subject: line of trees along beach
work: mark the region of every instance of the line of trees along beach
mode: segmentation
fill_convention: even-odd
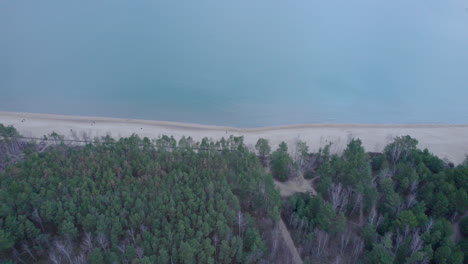
[[[466,210],[468,206],[468,162],[455,166],[417,147],[418,141],[408,136],[395,138],[382,153],[366,153],[359,139],[352,139],[342,153],[331,153],[331,145],[324,146],[318,153],[309,153],[307,145],[299,141],[292,152],[284,142],[273,151],[267,139],[259,139],[253,152],[244,145],[242,137],[231,137],[215,142],[205,139],[200,142],[184,137],[179,140],[165,136],[155,140],[134,136],[117,140],[106,137],[85,145],[69,145],[57,134],[48,135],[43,142],[22,140],[14,128],[0,126],[0,261],[15,263],[287,263],[291,258],[278,231],[278,221],[284,220],[302,260],[309,263],[463,263],[468,247],[468,223]],[[273,183],[294,181],[306,177],[304,183],[313,185],[318,194],[300,193],[281,198]]]

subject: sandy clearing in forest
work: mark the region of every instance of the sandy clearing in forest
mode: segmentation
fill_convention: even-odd
[[[240,128],[160,121],[81,116],[72,116],[45,114],[9,112],[0,112],[0,123],[7,125],[13,125],[19,132],[25,136],[41,137],[54,131],[59,134],[64,135],[66,139],[72,139],[81,138],[85,135],[90,138],[99,137],[109,135],[116,138],[129,136],[133,134],[153,139],[163,135],[172,135],[177,139],[184,135],[189,136],[198,141],[205,137],[215,140],[231,135],[244,136],[244,141],[249,148],[253,149],[258,138],[267,138],[274,150],[281,141],[286,141],[292,152],[297,141],[301,140],[307,143],[311,151],[316,151],[328,143],[333,141],[332,151],[339,152],[344,148],[351,138],[360,138],[367,151],[378,152],[396,136],[409,135],[419,140],[419,148],[426,148],[443,159],[447,159],[455,163],[459,163],[463,161],[468,153],[468,124],[462,125],[419,124],[403,125],[357,124],[311,124],[258,128]]]
[[[295,193],[308,193],[312,195],[316,195],[316,192],[312,185],[312,179],[310,179],[306,180],[302,175],[298,175],[298,176],[291,179],[285,182],[281,182],[277,180],[274,180],[275,185],[277,186],[279,190],[282,197],[287,197],[292,195]]]
[[[305,180],[301,173],[297,176],[285,182],[281,182],[274,180],[275,184],[279,190],[282,197],[287,197],[292,195],[295,193],[308,193],[312,195],[316,195],[316,192],[312,185],[312,180]],[[303,262],[291,237],[290,233],[283,220],[280,218],[278,225],[283,239],[286,245],[290,252],[292,257],[291,261],[295,264],[302,264]]]

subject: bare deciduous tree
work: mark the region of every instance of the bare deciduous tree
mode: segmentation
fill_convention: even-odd
[[[99,233],[96,238],[96,241],[101,248],[106,252],[107,252],[108,243],[108,239],[105,234],[101,233]]]
[[[345,188],[343,187],[341,183],[337,184],[333,183],[329,190],[330,201],[334,209],[338,212],[342,212],[345,208],[348,202],[349,196],[349,191]]]
[[[322,254],[324,250],[328,243],[330,237],[328,233],[324,231],[319,229],[315,229],[316,243],[317,241],[316,251],[316,255],[319,256]]]
[[[92,237],[91,233],[87,232],[85,232],[83,236],[83,238],[80,248],[81,246],[82,251],[86,253],[89,253],[94,247],[92,239]]]
[[[397,161],[401,160],[402,159],[406,159],[409,154],[411,150],[415,149],[418,143],[419,142],[415,139],[414,139],[409,136],[404,136],[400,137],[396,137],[394,138],[394,142],[388,145],[385,149],[386,154],[390,157],[392,165],[395,165]]]
[[[243,228],[245,224],[244,217],[240,209],[237,214],[238,231],[239,236],[242,237],[243,231],[242,233],[242,228]]]
[[[50,250],[49,253],[48,258],[49,256],[49,261],[54,264],[59,264],[63,263],[62,258],[62,256],[55,250]]]
[[[136,244],[135,232],[134,232],[133,228],[131,228],[127,230],[127,233],[130,237],[134,245],[135,244]]]
[[[39,223],[39,224],[41,228],[42,232],[46,232],[45,231],[43,224],[42,218],[40,216],[37,208],[34,208],[31,217],[32,215],[32,219],[38,223]]]
[[[353,236],[353,240],[351,244],[351,249],[350,253],[353,260],[357,260],[362,252],[363,248],[364,248],[364,244],[363,240],[359,237],[357,236]]]
[[[432,229],[434,223],[434,219],[431,217],[426,225],[424,232],[428,231]]]
[[[72,246],[68,238],[64,240],[57,240],[55,241],[54,246],[57,251],[60,255],[65,256],[69,263],[73,263],[72,260],[73,247]]]
[[[147,231],[148,231],[148,227],[144,225],[140,225],[139,229],[140,227],[140,230],[141,233],[139,234],[142,234]]]
[[[129,244],[128,239],[123,239],[125,240],[120,241],[119,246],[118,244],[117,248],[123,255],[125,253],[128,245]]]
[[[81,252],[81,253],[76,256],[74,257],[76,258],[74,258],[72,263],[81,264],[85,264],[87,263],[85,254]]]
[[[26,263],[22,260],[21,255],[16,248],[13,248],[12,253],[13,259],[14,259],[16,263]]]
[[[137,256],[139,259],[143,258],[144,254],[144,249],[141,247],[137,247],[135,251]]]
[[[25,253],[29,255],[34,261],[38,261],[37,260],[30,248],[28,244],[27,243],[23,243],[21,248],[22,248],[23,253]]]
[[[306,161],[307,161],[308,157],[308,153],[309,149],[306,143],[307,142],[305,142],[301,140],[297,140],[295,147],[294,156],[294,160],[302,172],[303,168],[304,169]]]
[[[372,208],[371,211],[368,216],[368,223],[372,225],[375,225],[376,219],[377,221],[377,216],[378,216],[375,208]]]
[[[337,255],[333,263],[336,264],[346,263],[343,261],[343,259],[341,255]]]
[[[350,240],[352,236],[352,234],[350,230],[345,231],[347,232],[342,232],[340,236],[340,253],[342,256],[345,252],[345,250],[349,244]]]
[[[354,203],[352,209],[352,213],[354,213],[358,211],[359,209],[359,223],[363,223],[363,214],[364,216],[363,209],[364,209],[363,202],[364,202],[363,195],[361,192],[355,192],[354,195]]]
[[[410,193],[407,197],[406,207],[407,209],[412,207],[416,202],[416,197],[417,197],[416,193]]]
[[[212,238],[213,244],[215,248],[217,248],[219,243],[219,239],[217,234],[214,234]]]
[[[401,245],[403,242],[405,238],[404,234],[401,233],[403,232],[397,232],[397,234],[395,238],[395,248],[397,248],[398,249]]]
[[[419,234],[419,228],[415,229],[417,230],[414,230],[412,235],[411,236],[410,249],[411,255],[418,251],[422,249],[424,242],[421,238]]]

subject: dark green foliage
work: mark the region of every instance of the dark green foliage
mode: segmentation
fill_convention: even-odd
[[[467,255],[468,249],[468,238],[465,237],[461,239],[458,245],[460,249],[460,252],[465,253],[464,260],[463,264],[464,263],[467,263],[468,259],[468,253]]]
[[[462,264],[463,262],[463,253],[459,252],[458,250],[454,251],[453,248],[444,245],[444,246],[439,247],[434,253],[434,263],[443,264]]]
[[[279,146],[277,150],[272,153],[271,158],[271,167],[273,175],[275,178],[281,181],[286,181],[289,177],[293,165],[293,161],[288,152],[288,148],[286,144],[287,143],[282,142]]]
[[[379,206],[381,212],[385,214],[394,215],[397,211],[401,203],[401,199],[397,192],[396,193],[393,186],[393,182],[391,178],[385,178],[381,180],[379,188],[381,195],[382,193],[382,198],[380,203]]]
[[[435,156],[427,150],[429,149],[424,149],[424,150],[421,155],[421,158],[426,167],[434,173],[437,173],[443,170],[444,166],[444,162],[436,156]]]
[[[0,252],[3,252],[8,250],[12,248],[14,244],[14,241],[8,233],[1,229],[0,230]]]
[[[245,256],[244,261],[247,263],[253,263],[257,261],[258,261],[262,254],[266,249],[266,247],[260,236],[260,235],[257,229],[253,228],[248,228],[245,232],[244,241],[243,245],[246,252],[250,252]]]
[[[371,166],[373,171],[379,171],[379,170],[387,168],[388,166],[387,158],[385,154],[377,153],[379,154],[374,155],[371,160]]]
[[[449,168],[437,174],[433,174],[429,175],[419,192],[421,199],[425,201],[429,210],[429,215],[432,215],[436,217],[451,216],[457,211],[462,214],[468,209],[468,197],[467,193],[468,185],[468,170],[463,167],[458,167],[456,168]]]
[[[267,139],[259,138],[255,146],[255,148],[257,151],[260,158],[264,164],[265,166],[266,164],[266,160],[269,155],[270,155],[271,149],[271,148]]]
[[[370,159],[362,146],[362,142],[358,139],[352,139],[341,156],[329,154],[329,145],[319,154],[322,158],[322,162],[318,172],[320,178],[316,186],[316,190],[326,199],[332,201],[334,195],[346,202],[340,202],[335,206],[340,210],[347,214],[351,213],[357,215],[362,219],[363,214],[370,211],[375,204],[378,198],[378,193],[372,181],[372,176],[371,172]],[[340,187],[343,191],[339,193]]]
[[[104,258],[102,253],[100,249],[99,248],[95,248],[88,254],[87,259],[90,264],[104,264]]]
[[[382,245],[378,245],[374,246],[372,250],[365,255],[365,263],[372,264],[392,264],[394,259],[391,253],[391,252]]]
[[[459,224],[460,231],[463,236],[468,237],[468,217],[463,217],[465,218],[462,218]]]
[[[1,141],[1,137],[8,137],[19,136],[19,134],[16,129],[12,126],[5,126],[2,124],[0,124],[0,139]]]
[[[467,246],[466,234],[457,245],[454,244],[452,230],[453,221],[466,212],[468,204],[468,167],[464,165],[452,168],[426,150],[417,149],[417,140],[407,136],[395,138],[394,142],[386,146],[383,154],[371,153],[369,158],[359,140],[352,140],[341,155],[331,155],[327,146],[317,154],[320,160],[315,188],[319,195],[313,198],[303,195],[293,195],[286,204],[285,209],[295,240],[304,247],[306,256],[316,263],[332,263],[346,258],[345,263],[405,263],[462,263]],[[461,220],[459,229],[463,235],[467,230],[468,220]],[[334,233],[333,229],[337,223],[344,220],[345,228]],[[327,237],[316,229],[326,229],[331,236]],[[362,243],[362,248],[351,246],[345,243],[351,239],[354,246]],[[326,253],[313,249],[324,245]],[[332,224],[323,225],[324,220]],[[310,243],[307,237],[312,237]],[[342,219],[337,221],[341,214]]]
[[[408,227],[408,228],[412,229],[416,227],[418,225],[418,221],[416,217],[411,210],[405,210],[401,212],[396,221],[396,226],[402,230],[403,230]]]
[[[369,158],[367,154],[362,146],[362,142],[358,139],[353,139],[347,146],[342,156],[342,169],[337,176],[338,176],[337,180],[345,185],[352,186],[357,189],[361,189],[365,185],[370,184],[371,180],[371,171],[369,162]]]
[[[101,143],[79,147],[67,147],[63,144],[41,153],[32,152],[25,157],[23,161],[7,168],[0,176],[0,195],[2,202],[0,206],[0,251],[7,255],[14,248],[22,251],[26,245],[32,253],[19,256],[24,261],[30,263],[42,259],[57,263],[77,262],[77,258],[84,255],[89,263],[132,262],[137,263],[252,263],[264,258],[267,247],[258,228],[259,219],[272,226],[279,217],[280,201],[271,176],[265,173],[255,154],[247,151],[241,139],[232,137],[221,142],[202,141],[199,145],[186,138],[181,140],[182,145],[179,149],[174,138],[164,137],[156,141],[154,146],[149,140],[134,136],[116,141],[110,138],[103,139]],[[187,148],[191,146],[198,146],[203,149],[197,152]]]
[[[10,126],[5,127],[4,125],[0,124],[0,171],[2,171],[8,166],[20,160],[24,157],[24,154],[33,151],[37,149],[34,145],[27,142],[18,140],[16,137],[20,136],[16,129],[14,127]]]
[[[368,224],[363,227],[361,232],[360,235],[362,238],[365,244],[365,249],[370,250],[371,250],[377,238],[377,234],[375,229],[372,225]]]
[[[289,200],[289,205],[292,212],[298,220],[305,220],[309,228],[312,229],[316,227],[323,230],[330,232],[337,232],[344,228],[343,217],[342,215],[336,214],[331,204],[327,202],[319,196],[310,197],[309,195],[300,194],[296,194],[291,196]]]
[[[275,242],[272,230],[281,213],[305,262],[318,263],[463,263],[467,249],[468,217],[459,221],[460,235],[452,233],[456,223],[468,208],[468,168],[466,164],[452,168],[426,150],[417,150],[417,141],[409,136],[398,137],[386,147],[383,154],[366,153],[360,140],[351,140],[342,154],[330,154],[330,144],[312,156],[304,143],[295,155],[295,165],[284,142],[270,157],[272,174],[279,180],[286,181],[296,168],[303,169],[311,156],[315,164],[308,167],[313,173],[316,196],[298,193],[284,199],[282,211],[279,194],[255,153],[249,152],[241,137],[232,137],[215,142],[204,138],[200,143],[184,137],[177,142],[173,137],[164,136],[154,142],[134,136],[117,140],[107,137],[96,143],[78,147],[66,147],[61,136],[54,134],[55,146],[39,151],[36,144],[18,144],[19,148],[11,148],[16,142],[4,140],[0,143],[0,172],[0,260],[13,259],[17,262],[32,263],[42,262],[69,263],[81,262],[100,263],[270,263]],[[267,165],[269,148],[267,140],[259,140],[256,147],[263,165]],[[17,136],[15,129],[1,126],[0,132]]]
[[[406,163],[402,163],[404,164],[398,164],[396,167],[396,171],[394,176],[392,180],[396,182],[396,191],[401,194],[407,194],[411,192],[411,188],[413,188],[415,184],[419,184],[419,177],[417,171],[410,165]]]
[[[425,202],[421,201],[423,202],[418,202],[412,207],[412,211],[418,222],[418,225],[422,227],[426,225],[427,222],[428,224],[429,219],[427,215],[425,214],[426,208]]]

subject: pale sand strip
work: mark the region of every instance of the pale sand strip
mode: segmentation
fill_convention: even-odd
[[[278,222],[278,226],[280,230],[282,236],[286,245],[290,251],[291,257],[292,255],[291,262],[291,263],[296,264],[302,264],[303,262],[295,246],[289,231],[286,226],[283,220],[281,218]]]
[[[409,135],[419,140],[419,148],[427,148],[433,153],[444,159],[452,161],[457,164],[463,161],[468,153],[468,125],[450,125],[428,124],[399,125],[357,124],[310,124],[259,128],[239,128],[159,121],[80,116],[71,116],[44,114],[7,112],[0,112],[0,123],[7,125],[13,125],[19,132],[25,136],[41,137],[54,131],[68,139],[74,139],[85,134],[91,138],[109,135],[116,138],[129,136],[135,133],[142,137],[157,138],[162,135],[172,135],[177,139],[184,135],[189,136],[198,141],[205,137],[216,140],[231,135],[244,136],[244,141],[249,148],[253,148],[258,138],[265,138],[269,140],[274,150],[281,141],[285,141],[292,151],[297,140],[306,141],[311,151],[316,151],[329,142],[334,142],[332,150],[339,153],[351,138],[360,138],[367,151],[378,152],[396,136]]]

